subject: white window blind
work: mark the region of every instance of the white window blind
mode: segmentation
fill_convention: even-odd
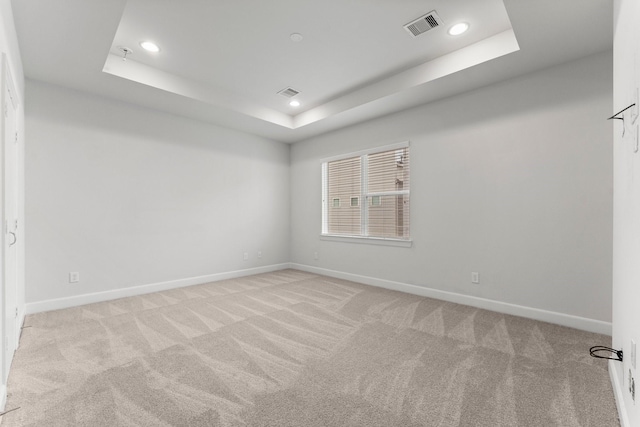
[[[409,149],[408,142],[390,147],[383,147],[379,149],[323,162],[323,218],[322,231],[323,235],[362,237],[382,239],[410,240],[410,182]],[[345,200],[351,202],[336,204],[335,199]]]
[[[360,194],[362,184],[361,177],[361,161],[360,157],[355,157],[335,161],[328,163],[328,196],[330,200],[340,199],[345,201],[349,201]],[[342,203],[337,206],[334,204],[329,207],[328,217],[328,233],[339,235],[361,235],[361,208],[349,202],[347,203]]]

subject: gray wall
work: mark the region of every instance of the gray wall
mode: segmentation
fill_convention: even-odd
[[[27,126],[30,134],[27,150],[27,302],[36,302],[284,263],[293,263],[404,283],[605,322],[611,322],[612,192],[612,123],[605,120],[612,111],[611,53],[603,53],[349,128],[290,146],[250,135],[32,81],[27,84]],[[320,240],[321,214],[320,164],[323,158],[410,139],[412,144],[412,248],[390,247]],[[81,283],[68,284],[68,272],[80,271]],[[480,285],[471,284],[471,271],[480,272]],[[241,259],[244,251],[250,254],[248,262]]]
[[[28,132],[26,188],[27,250],[27,303],[36,302],[284,263],[289,262],[289,145],[281,143],[41,83],[28,80],[26,118]],[[72,270],[80,273],[80,284],[70,284],[67,276]],[[242,260],[246,250],[250,260]]]
[[[606,120],[612,110],[612,57],[610,52],[585,58],[292,145],[291,156],[291,258],[298,264],[415,285],[607,322],[611,322],[612,226],[612,124]],[[402,248],[319,240],[321,221],[321,162],[323,158],[406,140],[411,140],[411,222],[414,247]],[[471,271],[480,272],[480,285],[471,284]]]

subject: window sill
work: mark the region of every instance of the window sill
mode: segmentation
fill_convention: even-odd
[[[367,244],[388,246],[401,247],[411,247],[413,242],[410,240],[395,239],[358,236],[349,236],[337,235],[321,234],[319,239],[328,241],[348,243]]]

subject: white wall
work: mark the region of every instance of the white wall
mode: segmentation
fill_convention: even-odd
[[[13,14],[10,0],[0,0],[0,22],[2,25],[0,28],[0,51],[8,55],[12,76],[22,102],[24,93],[24,77],[23,68],[21,60],[16,32],[13,18]]]
[[[29,80],[27,84],[26,124],[29,134],[26,154],[27,222],[27,300],[29,312],[90,301],[78,296],[279,264],[289,261],[289,145],[262,138]],[[73,271],[80,273],[80,283],[70,285],[68,274]],[[246,250],[250,260],[242,260]]]
[[[612,251],[612,122],[605,120],[612,112],[612,53],[606,52],[332,133],[291,146],[292,262],[304,266],[379,279],[512,304],[587,319],[587,324],[578,322],[578,326],[610,332]],[[327,157],[405,140],[411,140],[411,223],[414,244],[412,249],[325,241],[319,239],[321,227],[321,160]],[[480,285],[471,284],[471,271],[480,272]],[[319,259],[312,258],[317,250]]]
[[[632,125],[631,111],[638,111],[637,107],[624,115],[626,129],[624,138],[622,134],[623,125],[622,121],[615,121],[613,130],[614,142],[614,183],[613,296],[613,347],[624,351],[624,362],[610,362],[610,369],[623,426],[640,426],[640,413],[637,370],[631,367],[631,339],[640,344],[640,183],[637,178],[640,174],[640,152],[634,153],[640,118]],[[639,103],[635,96],[640,84],[640,3],[636,0],[615,0],[614,16],[614,106],[612,114],[633,103]],[[628,375],[630,368],[636,382],[636,403],[634,404],[628,391]]]
[[[10,0],[0,0],[0,21],[2,25],[0,32],[0,52],[6,53],[11,75],[18,99],[17,119],[18,141],[18,220],[20,225],[16,233],[19,238],[16,242],[17,259],[18,305],[21,320],[24,316],[25,298],[25,285],[24,262],[25,256],[24,233],[24,166],[25,146],[24,115],[25,85],[23,67],[20,54]]]
[[[18,99],[17,121],[18,135],[18,210],[18,219],[20,224],[24,225],[24,148],[25,144],[24,119],[24,76],[23,69],[13,17],[10,0],[0,0],[0,51],[6,55],[9,65],[12,80],[16,90]],[[18,306],[23,316],[24,310],[25,298],[24,287],[24,240],[21,239],[16,242],[18,255],[17,257],[18,267]],[[17,231],[18,237],[23,237],[19,234],[24,231],[24,227],[20,227]]]
[[[18,100],[17,118],[18,140],[18,221],[20,226],[16,232],[18,239],[16,243],[17,281],[17,296],[18,322],[21,326],[25,311],[24,258],[25,246],[23,237],[24,229],[24,98],[24,81],[23,70],[10,0],[0,0],[0,53],[4,53],[8,61],[10,73],[14,83]],[[1,339],[4,343],[5,335],[14,331],[5,331],[4,312],[4,299],[3,297],[0,312],[0,331],[2,335]],[[4,409],[6,397],[6,384],[0,379],[0,410]],[[4,294],[4,272],[0,276],[1,289],[0,294]],[[1,248],[5,247],[5,233],[0,233]],[[4,351],[0,351],[0,366],[4,366]],[[0,248],[0,258],[4,253]]]

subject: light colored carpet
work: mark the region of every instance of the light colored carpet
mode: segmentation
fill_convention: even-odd
[[[371,427],[456,426],[619,426],[606,361],[589,357],[589,346],[611,343],[608,337],[549,324],[293,270],[275,272],[28,316],[10,376],[7,408],[22,407],[4,416],[3,426],[297,426],[312,427],[353,426]]]

